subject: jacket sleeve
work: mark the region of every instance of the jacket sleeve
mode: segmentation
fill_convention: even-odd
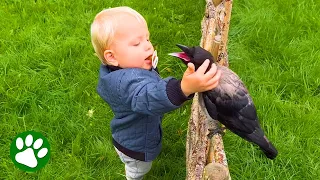
[[[180,81],[170,77],[165,79],[159,78],[154,72],[146,71],[133,71],[135,70],[126,72],[126,74],[122,76],[121,81],[119,89],[123,102],[129,105],[132,111],[139,113],[151,115],[162,115],[167,112],[171,111],[178,108],[187,100],[191,99],[193,96],[186,97],[181,90]]]

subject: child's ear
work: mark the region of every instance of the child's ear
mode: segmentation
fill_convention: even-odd
[[[114,52],[111,50],[105,50],[104,53],[104,57],[107,63],[107,64],[115,66],[118,66],[119,64],[117,60],[116,60],[114,56]]]

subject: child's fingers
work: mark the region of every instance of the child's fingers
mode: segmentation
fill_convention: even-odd
[[[186,72],[188,75],[194,73],[195,71],[195,67],[193,63],[188,63],[187,65],[188,67],[186,71]]]
[[[204,62],[197,70],[198,73],[204,74],[208,66],[210,61],[209,61],[207,58]]]
[[[219,83],[219,80],[217,81],[213,84],[208,87],[208,90],[211,90],[217,87]]]
[[[215,75],[213,75],[215,76],[211,78],[208,82],[208,84],[212,84],[220,79],[221,75],[221,70],[217,70]]]
[[[208,79],[208,80],[214,77],[217,72],[217,68],[216,64],[213,63],[211,66],[211,68],[204,76],[204,78]]]

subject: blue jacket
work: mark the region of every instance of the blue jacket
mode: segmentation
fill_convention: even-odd
[[[192,98],[192,96],[186,97],[181,90],[180,81],[170,77],[163,80],[154,69],[150,70],[146,70],[138,68],[129,68],[123,69],[111,66],[101,65],[98,85],[97,89],[98,93],[109,105],[114,113],[114,117],[111,122],[111,126],[113,141],[113,143],[118,150],[133,158],[144,161],[152,161],[157,157],[161,150],[162,132],[161,122],[164,113],[171,111],[180,107],[181,104],[187,100]]]

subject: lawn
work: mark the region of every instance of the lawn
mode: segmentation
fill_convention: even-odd
[[[100,62],[94,55],[90,39],[90,25],[96,13],[105,8],[123,5],[129,6],[140,12],[148,22],[152,42],[158,52],[160,73],[162,77],[172,76],[181,78],[185,68],[181,62],[166,54],[179,50],[174,44],[198,45],[201,37],[200,24],[204,12],[205,0],[192,1],[152,0],[117,0],[101,1],[79,0],[72,1],[56,0],[1,0],[0,5],[0,161],[0,179],[123,179],[124,168],[112,146],[109,124],[113,114],[109,107],[96,93],[96,88]],[[272,161],[266,158],[259,149],[229,132],[223,137],[232,179],[238,180],[268,179],[283,180],[319,179],[320,173],[320,31],[320,2],[316,0],[286,0],[278,1],[234,0],[232,12],[228,46],[230,66],[245,82],[254,100],[262,126],[269,138],[278,149],[279,153],[278,157]],[[145,179],[185,179],[185,145],[188,119],[190,115],[191,100],[181,108],[165,115],[163,122],[164,137],[162,154],[154,161],[152,169]],[[10,145],[16,134],[31,130],[38,131],[47,137],[51,147],[51,157],[48,164],[42,169],[34,173],[26,173],[16,168],[10,158]]]

